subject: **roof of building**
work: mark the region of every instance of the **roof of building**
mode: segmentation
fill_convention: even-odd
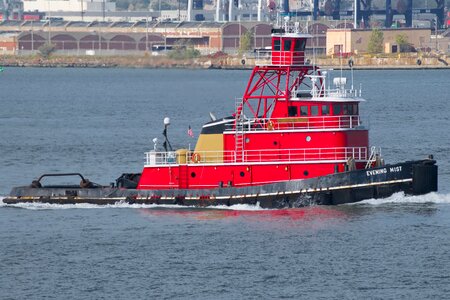
[[[47,26],[50,25],[52,27],[63,27],[68,26],[66,25],[70,22],[66,21],[57,20],[53,20],[49,22],[47,22]]]
[[[158,28],[177,28],[180,23],[181,22],[164,21],[163,22],[159,22],[154,25],[153,27]]]
[[[47,22],[41,21],[33,21],[29,20],[31,21],[25,21],[20,25],[23,27],[31,27],[35,28],[42,27],[45,25],[46,25]]]
[[[16,37],[20,35],[20,32],[0,32],[0,38],[7,38]]]
[[[128,28],[133,27],[134,23],[134,22],[119,21],[120,22],[115,22],[110,25],[109,27],[124,28]]]
[[[79,21],[71,21],[66,24],[67,27],[87,27],[89,26],[91,22]]]
[[[149,28],[154,27],[157,23],[157,21],[148,20],[144,20],[142,21],[138,21],[134,23],[132,27],[145,28]]]
[[[0,22],[0,26],[18,26],[24,21],[9,20],[5,20]]]
[[[95,21],[91,22],[88,26],[89,27],[110,27],[113,22],[99,21]]]

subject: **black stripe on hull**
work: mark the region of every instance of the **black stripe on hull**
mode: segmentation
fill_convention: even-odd
[[[21,187],[13,188],[9,197],[5,198],[2,202],[10,204],[34,202],[60,204],[88,203],[102,205],[119,203],[140,204],[170,204],[190,206],[209,206],[242,204],[259,205],[266,208],[301,207],[311,205],[332,205],[348,203],[374,198],[385,198],[397,192],[416,195],[437,191],[437,167],[434,160],[424,160],[407,162],[375,168],[334,174],[326,176],[304,180],[290,181],[259,186],[237,188],[233,187],[225,188],[189,190],[185,189],[173,190],[147,190],[121,189],[108,187],[87,189],[75,188],[39,188]]]

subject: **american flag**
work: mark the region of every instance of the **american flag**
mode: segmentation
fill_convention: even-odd
[[[190,125],[189,125],[187,133],[189,136],[193,138],[194,136],[193,131]]]

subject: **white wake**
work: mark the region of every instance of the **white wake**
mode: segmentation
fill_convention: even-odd
[[[446,204],[450,203],[450,194],[441,194],[433,192],[425,195],[420,195],[416,196],[406,195],[403,193],[397,193],[387,198],[377,199],[372,199],[364,200],[360,202],[354,203],[351,205],[367,204],[371,205],[392,204],[422,204],[429,203],[442,204]]]
[[[133,208],[137,209],[142,208],[150,208],[188,209],[199,208],[191,206],[169,205],[147,204],[136,204],[120,203],[104,205],[86,204],[88,203],[76,204],[60,204],[38,203],[5,204],[3,201],[4,197],[0,196],[0,207],[13,207],[34,210],[64,209],[68,209],[117,208]],[[379,199],[370,199],[355,203],[349,205],[370,205],[393,204],[415,204],[425,203],[446,204],[450,204],[450,194],[429,193],[429,194],[417,196],[409,196],[402,193],[397,193],[387,198]],[[232,210],[239,211],[250,211],[267,210],[257,205],[241,204],[237,204],[232,206],[211,206],[203,208],[205,209]]]
[[[95,209],[104,208],[133,208],[137,209],[144,208],[158,208],[181,209],[188,209],[197,208],[199,207],[189,206],[174,205],[164,204],[130,204],[121,202],[114,204],[100,205],[84,203],[78,204],[60,204],[38,203],[29,203],[7,204],[2,201],[6,197],[0,196],[0,207],[13,207],[34,210],[64,209],[88,209],[97,208]],[[264,210],[259,205],[237,204],[236,205],[228,206],[223,205],[219,206],[212,206],[204,207],[204,209],[234,210],[243,211],[247,211]]]

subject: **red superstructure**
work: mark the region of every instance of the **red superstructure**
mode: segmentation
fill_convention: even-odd
[[[146,153],[147,160],[137,188],[142,190],[191,189],[211,189],[228,186],[232,187],[253,186],[279,182],[317,177],[347,170],[363,169],[375,160],[375,153],[369,153],[368,130],[362,123],[359,115],[360,91],[345,88],[346,82],[345,78],[338,77],[331,81],[327,79],[328,74],[310,63],[305,57],[305,44],[310,35],[280,32],[272,34],[272,49],[266,53],[258,53],[258,57],[242,99],[237,100],[235,104],[235,113],[231,116],[209,122],[204,125],[194,150],[180,149],[176,151],[157,152],[153,151]]]

